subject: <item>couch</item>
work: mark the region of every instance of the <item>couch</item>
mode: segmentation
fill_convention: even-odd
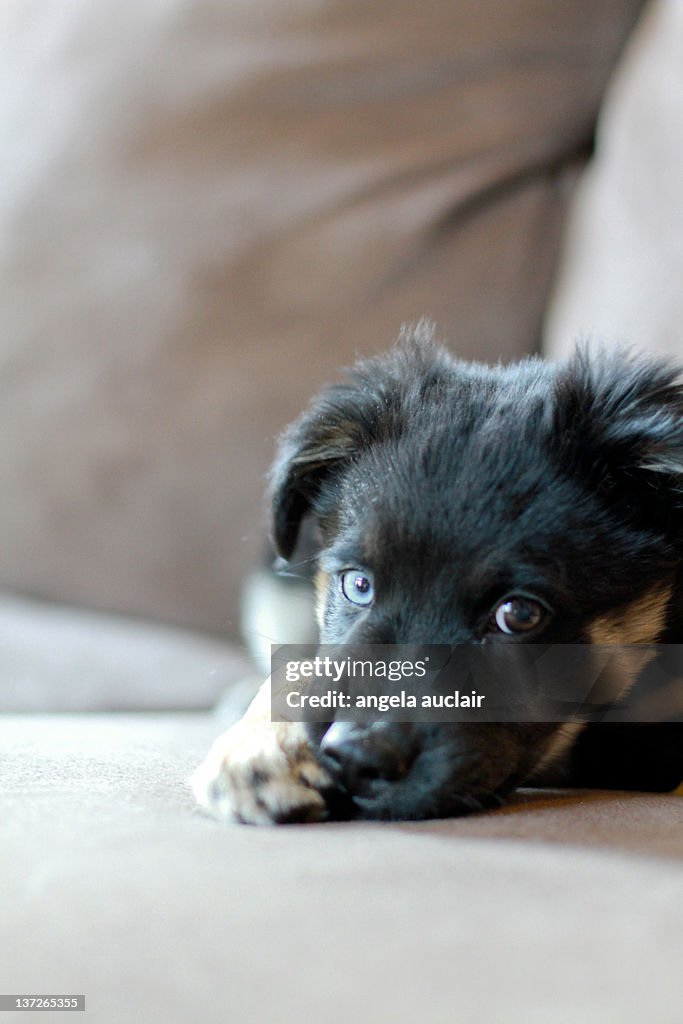
[[[460,820],[402,824],[334,824],[264,829],[221,823],[203,816],[193,805],[185,780],[213,735],[214,723],[202,713],[157,715],[9,716],[0,723],[0,747],[9,755],[3,770],[1,962],[2,992],[85,993],[87,1018],[96,1021],[239,1021],[245,1024],[314,1019],[328,1022],[391,1021],[619,1024],[679,1024],[681,1006],[681,900],[683,896],[683,798],[674,796],[595,792],[521,792],[509,808]]]
[[[612,0],[419,3],[220,4],[213,0],[78,5],[15,4],[3,12],[0,111],[8,157],[0,168],[0,290],[4,324],[0,342],[0,713],[0,990],[5,993],[82,993],[92,1021],[338,1021],[680,1024],[683,1004],[683,795],[523,790],[499,811],[462,819],[404,824],[352,823],[258,829],[213,821],[195,807],[186,780],[216,734],[241,712],[258,677],[239,629],[243,581],[264,551],[263,486],[275,435],[340,363],[387,346],[402,320],[432,314],[459,354],[496,360],[567,348],[567,333],[628,322],[635,260],[610,260],[606,239],[619,249],[622,232],[662,237],[662,263],[673,280],[682,257],[674,213],[655,230],[620,186],[625,151],[637,153],[642,109],[653,147],[671,131],[666,104],[680,102],[683,63],[665,59],[683,37],[678,4]],[[639,310],[639,331],[654,348],[675,349],[652,273]],[[600,297],[587,293],[596,278],[610,282]],[[594,155],[592,133],[609,82]]]

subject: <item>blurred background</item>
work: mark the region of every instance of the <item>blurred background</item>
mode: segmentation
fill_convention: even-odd
[[[683,4],[678,0],[374,0],[99,0],[5,0],[0,15],[0,709],[206,707],[247,668],[239,627],[243,580],[264,555],[264,485],[276,435],[340,365],[390,346],[402,322],[430,316],[457,355],[503,361],[538,351],[562,354],[579,334],[671,352],[681,349],[683,246]]]

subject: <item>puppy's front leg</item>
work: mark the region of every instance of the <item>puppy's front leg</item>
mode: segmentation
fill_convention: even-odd
[[[322,791],[330,786],[330,778],[316,761],[310,749],[304,727],[301,723],[279,723],[271,721],[270,684],[269,679],[261,688],[242,719],[216,740],[205,760],[193,775],[191,782],[194,793],[199,803],[217,817],[253,824],[320,821],[328,815]]]

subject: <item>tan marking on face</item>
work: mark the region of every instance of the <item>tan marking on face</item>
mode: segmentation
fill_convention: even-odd
[[[625,649],[615,652],[618,670],[614,676],[619,680],[620,690],[613,697],[624,696],[652,656],[652,652],[647,649],[638,654],[630,645],[655,643],[659,637],[665,624],[667,608],[672,592],[672,584],[666,584],[655,588],[632,602],[596,619],[589,628],[588,633],[592,644],[625,645]],[[568,751],[586,724],[581,722],[569,722],[562,725],[553,736],[534,769],[534,774],[540,773],[560,760]]]
[[[532,774],[535,776],[560,761],[573,745],[579,734],[585,727],[586,723],[580,722],[570,722],[560,725],[549,741],[547,746],[535,766]]]
[[[588,630],[590,642],[596,644],[628,644],[653,643],[657,641],[664,627],[668,604],[671,598],[672,588],[671,583],[659,586],[627,605],[621,607],[594,620]]]
[[[319,628],[322,629],[328,594],[330,574],[321,569],[316,572],[314,585],[315,589],[316,620]]]
[[[623,699],[630,690],[638,676],[655,655],[653,646],[645,646],[639,649],[637,645],[652,645],[657,642],[665,625],[667,609],[672,592],[672,584],[662,584],[635,601],[595,620],[588,631],[591,644],[617,645],[612,656],[612,669],[615,680],[619,680],[619,690],[613,694],[613,699]]]

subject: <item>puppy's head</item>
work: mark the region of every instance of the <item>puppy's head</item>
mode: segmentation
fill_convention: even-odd
[[[323,541],[318,578],[322,643],[429,644],[586,643],[653,642],[664,636],[677,586],[683,535],[683,393],[674,370],[657,362],[604,352],[592,357],[580,351],[566,364],[555,365],[533,359],[511,366],[490,367],[457,361],[433,342],[425,326],[407,334],[388,355],[357,364],[342,383],[326,389],[283,436],[272,482],[272,534],[277,551],[290,557],[304,516],[316,518]],[[337,723],[316,738],[323,759],[360,816],[406,818],[458,814],[499,798],[572,743],[573,730],[554,725],[384,724],[363,727]]]

